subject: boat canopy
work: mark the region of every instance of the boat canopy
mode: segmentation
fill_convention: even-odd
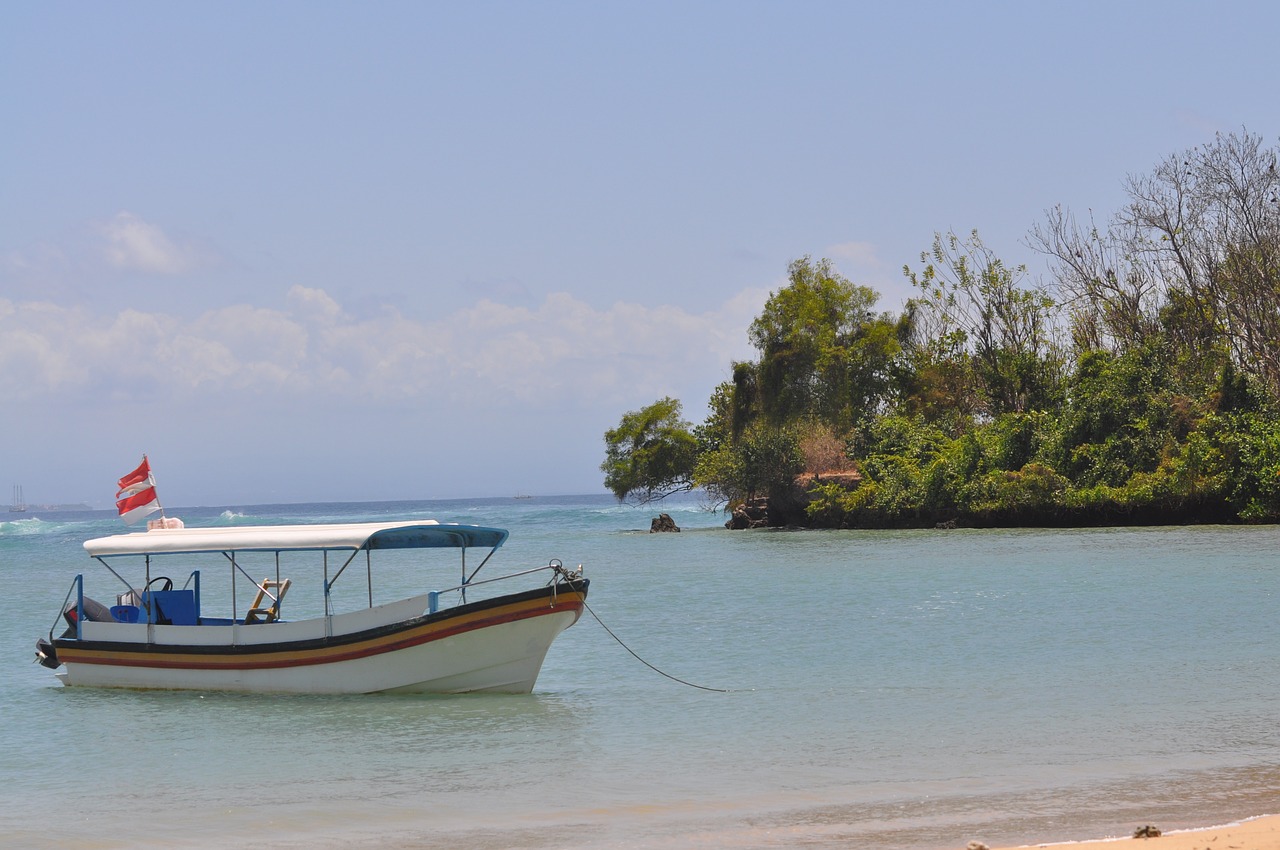
[[[422,520],[413,521],[334,524],[158,529],[86,540],[84,546],[91,557],[163,554],[183,554],[213,552],[266,552],[373,549],[501,547],[509,534],[504,529]]]

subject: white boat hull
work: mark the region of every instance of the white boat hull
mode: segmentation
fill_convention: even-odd
[[[570,586],[527,592],[432,614],[377,624],[378,616],[401,615],[408,600],[353,614],[292,623],[176,626],[83,622],[81,639],[58,639],[56,652],[65,669],[59,676],[69,686],[312,694],[375,693],[527,693],[532,690],[551,642],[582,615],[588,582],[582,580]]]

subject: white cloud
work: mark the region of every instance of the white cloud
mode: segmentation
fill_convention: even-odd
[[[201,399],[220,392],[257,400],[280,399],[428,406],[438,403],[523,406],[533,410],[600,407],[614,410],[665,395],[685,396],[691,408],[728,374],[731,361],[752,356],[745,330],[766,299],[764,290],[745,290],[715,311],[697,314],[673,306],[618,303],[602,311],[565,293],[555,293],[534,309],[485,301],[449,316],[421,319],[390,311],[371,318],[353,319],[325,291],[297,286],[290,291],[286,311],[239,305],[211,311],[192,319],[130,309],[107,317],[81,307],[0,301],[0,391],[11,399],[85,396],[127,402],[131,399]]]
[[[158,226],[149,223],[132,213],[123,211],[99,228],[106,240],[105,259],[110,265],[118,269],[165,275],[180,274],[198,265],[199,253],[189,246],[180,246],[167,236]]]
[[[336,321],[342,314],[341,306],[323,290],[294,285],[287,294],[288,301],[298,313],[303,314],[326,323]]]

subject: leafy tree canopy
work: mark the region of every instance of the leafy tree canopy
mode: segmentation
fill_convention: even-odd
[[[778,426],[807,418],[840,423],[846,427],[880,405],[888,389],[891,366],[900,349],[895,322],[889,316],[873,313],[879,294],[869,287],[855,285],[837,273],[829,260],[813,261],[807,256],[790,264],[788,285],[770,296],[760,316],[750,325],[749,338],[762,356],[752,375],[753,402],[768,423]],[[744,376],[735,372],[735,384],[744,386]]]
[[[696,462],[698,442],[691,430],[691,424],[681,419],[681,402],[665,397],[641,409],[625,413],[618,426],[605,433],[606,457],[600,468],[605,474],[605,484],[619,500],[628,499],[643,504],[692,488],[692,473]]]

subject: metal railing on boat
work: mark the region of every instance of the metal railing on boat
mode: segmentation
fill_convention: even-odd
[[[75,635],[78,640],[81,636],[81,623],[83,619],[84,607],[83,574],[78,574],[74,578],[49,630],[49,639],[53,640],[53,631],[56,627],[59,619],[68,609],[68,604],[74,591],[76,596],[75,615]]]
[[[439,597],[444,594],[461,591],[465,603],[465,593],[467,589],[529,575],[547,570],[554,570],[558,576],[563,576],[569,581],[576,575],[564,569],[562,562],[558,559],[554,559],[546,565],[479,581],[470,581],[457,586],[441,590],[428,592],[428,614],[438,613],[439,607]],[[581,567],[578,568],[577,576],[581,576]]]

